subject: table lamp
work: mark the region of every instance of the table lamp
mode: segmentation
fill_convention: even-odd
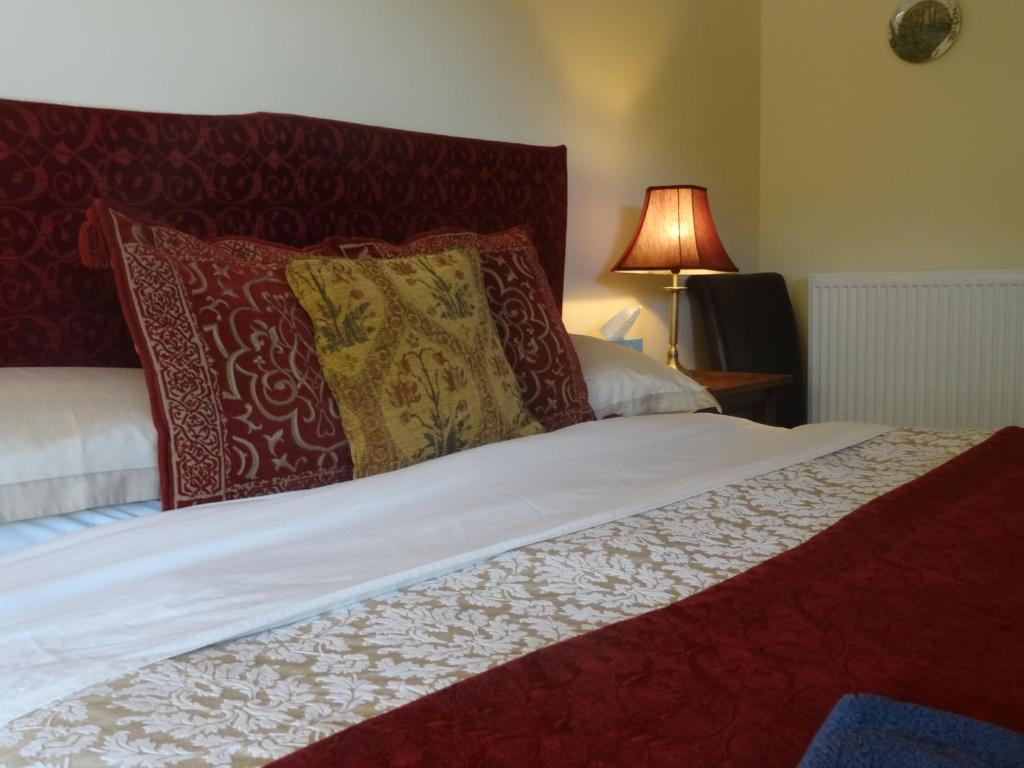
[[[648,187],[639,223],[630,243],[612,271],[647,273],[667,273],[672,275],[672,284],[664,289],[671,294],[667,363],[671,368],[686,372],[678,357],[678,316],[679,294],[686,287],[678,281],[680,275],[703,274],[738,271],[726,252],[720,240],[711,215],[706,188],[692,185]]]

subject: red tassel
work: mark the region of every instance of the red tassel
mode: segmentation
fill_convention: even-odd
[[[78,249],[81,262],[84,266],[93,269],[110,269],[110,262],[104,230],[99,220],[96,201],[86,210],[86,219],[80,227],[78,235]]]

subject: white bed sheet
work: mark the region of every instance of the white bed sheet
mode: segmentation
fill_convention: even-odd
[[[0,557],[6,554],[29,546],[46,542],[64,535],[123,520],[150,516],[160,512],[161,506],[159,499],[96,508],[82,511],[13,522],[0,523]]]
[[[80,689],[165,658],[374,596],[532,543],[621,518],[839,450],[882,433],[887,427],[832,423],[782,430],[714,414],[678,414],[605,420],[471,450],[387,474],[312,490],[205,505],[89,529],[0,557],[0,691],[0,724]]]

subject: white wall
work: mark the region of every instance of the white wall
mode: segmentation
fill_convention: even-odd
[[[740,269],[754,269],[758,258],[759,0],[370,0],[0,0],[0,97],[117,107],[190,112],[285,111],[403,128],[542,144],[569,145],[570,195],[565,317],[571,331],[593,332],[616,310],[639,301],[651,308],[639,327],[653,355],[663,354],[667,303],[659,278],[607,274],[633,230],[646,185],[696,182],[709,187],[713,209],[724,243]],[[691,359],[689,335],[683,329],[684,357]]]

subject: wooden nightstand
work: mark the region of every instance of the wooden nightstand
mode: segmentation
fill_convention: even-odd
[[[780,388],[792,384],[792,377],[788,374],[709,371],[696,371],[688,374],[696,381],[706,388],[719,402],[725,414],[750,419],[757,422],[774,426],[776,422],[776,409]]]

